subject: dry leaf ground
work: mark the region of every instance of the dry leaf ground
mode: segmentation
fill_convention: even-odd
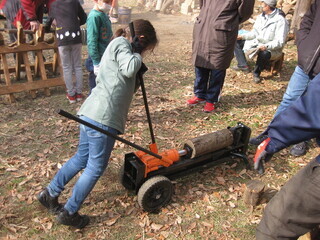
[[[0,107],[0,159],[0,238],[7,239],[220,239],[238,239],[245,240],[254,239],[255,228],[260,220],[264,205],[251,211],[244,204],[242,198],[245,183],[251,179],[260,179],[271,187],[279,188],[300,168],[317,155],[316,144],[312,142],[310,151],[305,157],[295,158],[288,155],[288,150],[284,150],[275,155],[264,176],[260,177],[256,172],[245,170],[244,164],[239,161],[222,165],[178,179],[174,182],[175,194],[170,205],[164,208],[157,214],[147,214],[139,208],[135,194],[127,191],[118,183],[118,171],[125,154],[136,150],[117,142],[107,170],[85,202],[80,212],[91,216],[91,224],[81,231],[56,224],[55,219],[40,207],[34,196],[51,180],[58,168],[76,151],[79,125],[60,116],[54,111],[60,108],[75,114],[81,103],[71,105],[66,101],[63,87],[52,89],[52,96],[46,98],[42,91],[38,91],[37,98],[33,99],[26,93],[16,94],[17,102],[9,105],[1,98]],[[194,73],[193,67],[190,62],[193,24],[190,16],[172,15],[165,15],[147,12],[138,12],[134,10],[132,18],[147,18],[154,24],[160,38],[160,44],[154,53],[145,58],[145,62],[149,69],[145,76],[145,80],[156,138],[160,149],[179,148],[188,139],[242,122],[251,128],[253,135],[257,135],[267,126],[277,107],[296,64],[296,49],[292,42],[288,43],[284,50],[286,54],[284,66],[280,75],[271,77],[265,72],[263,83],[253,84],[251,74],[238,73],[228,69],[220,104],[213,114],[202,113],[202,105],[191,108],[186,106],[186,100],[192,96]],[[133,101],[127,124],[127,131],[123,137],[145,147],[150,141],[149,133],[141,93],[138,93]],[[71,194],[72,181],[61,197],[62,203]],[[250,146],[248,154],[251,161],[255,149]],[[84,59],[86,55],[84,46]]]

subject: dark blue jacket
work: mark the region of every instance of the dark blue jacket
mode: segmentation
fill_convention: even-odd
[[[320,139],[320,74],[318,74],[310,83],[307,89],[304,94],[300,97],[285,110],[275,117],[267,129],[267,133],[271,140],[268,145],[266,149],[267,153],[274,153],[293,144],[300,143],[300,142],[314,138]]]
[[[82,25],[86,23],[87,16],[78,0],[57,0],[52,3],[49,12],[49,20],[47,25],[51,25],[53,19],[57,20],[56,21],[56,32],[59,46],[63,46],[77,44],[82,43],[81,33],[80,29],[80,25]]]

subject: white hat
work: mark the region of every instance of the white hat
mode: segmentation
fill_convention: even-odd
[[[276,7],[277,3],[277,0],[258,0],[262,2],[263,2],[269,6],[272,7]]]

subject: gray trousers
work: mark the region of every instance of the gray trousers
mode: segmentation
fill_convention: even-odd
[[[82,44],[80,43],[78,44],[68,45],[64,46],[60,46],[58,47],[63,71],[63,75],[67,90],[67,92],[70,96],[74,96],[76,94],[81,94],[83,89],[83,83],[82,60]],[[75,75],[75,85],[73,82],[73,72]]]
[[[320,165],[316,160],[312,160],[307,166],[302,169],[287,182],[281,189],[271,200],[266,207],[261,221],[257,228],[256,235],[256,240],[295,240],[306,233],[317,227],[320,223]]]

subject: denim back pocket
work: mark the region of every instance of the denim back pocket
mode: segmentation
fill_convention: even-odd
[[[90,137],[101,137],[103,133],[100,132],[91,128],[87,127],[85,127],[86,129],[87,135]]]

